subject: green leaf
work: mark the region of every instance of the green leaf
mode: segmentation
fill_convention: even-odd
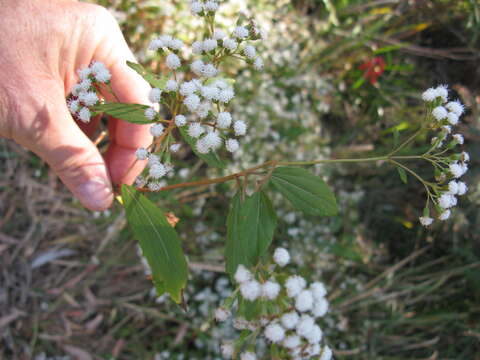
[[[157,77],[154,73],[140,65],[140,64],[128,61],[127,60],[127,65],[134,70],[144,78],[151,86],[155,88],[164,89],[168,80],[166,77],[160,77],[162,78]]]
[[[274,170],[270,180],[274,187],[285,197],[290,201],[295,208],[302,211],[306,214],[324,216],[332,216],[337,214],[338,210],[334,194],[321,178],[312,174],[303,168],[289,167],[279,167]]]
[[[399,174],[400,178],[401,179],[403,183],[407,184],[408,180],[407,179],[407,174],[403,168],[399,167],[397,167],[397,170]]]
[[[168,223],[166,218],[162,211],[153,203],[131,186],[122,185],[122,198],[126,212],[128,222],[133,231],[134,235],[139,242],[144,256],[147,260],[152,272],[153,281],[158,293],[168,292],[174,300],[179,304],[182,300],[182,293],[186,285],[188,274],[187,263],[180,244],[180,240],[174,228]]]
[[[242,264],[248,267],[255,266],[263,255],[264,255],[272,241],[275,228],[277,224],[277,219],[272,204],[264,192],[260,191],[255,193],[243,201],[238,193],[233,198],[227,221],[226,260],[226,265],[227,273],[233,276],[238,266]]]
[[[114,103],[107,103],[95,106],[94,111],[99,112],[105,113],[114,117],[131,123],[140,124],[147,124],[154,123],[156,120],[150,120],[145,117],[144,113],[148,106],[144,105],[136,104]]]
[[[393,147],[396,148],[398,146],[399,142],[399,138],[400,136],[398,128],[395,127],[393,131],[393,140],[394,138]]]
[[[196,145],[195,147],[196,140],[190,136],[188,134],[186,129],[182,127],[183,128],[179,128],[181,134],[184,139],[190,146],[195,155],[204,161],[210,166],[220,168],[222,169],[226,167],[225,166],[224,162],[220,159],[217,153],[211,152],[210,152],[206,154],[199,153],[196,149]]]

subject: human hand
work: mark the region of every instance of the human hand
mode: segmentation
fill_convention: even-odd
[[[88,136],[93,134],[99,120],[86,124],[77,124],[72,118],[67,108],[65,98],[79,78],[75,70],[86,67],[94,60],[104,63],[112,73],[112,88],[120,102],[148,104],[149,85],[125,64],[127,60],[134,61],[133,55],[129,49],[115,20],[107,10],[99,6],[68,0],[19,0],[15,1],[3,1],[0,10],[0,80],[0,136],[10,138],[34,152],[46,161],[63,182],[84,206],[92,210],[102,210],[108,208],[113,200],[112,183],[131,183],[144,166],[141,162],[135,164],[135,150],[152,142],[147,126],[136,125],[113,119],[109,121],[110,145],[103,158]],[[106,99],[111,96],[105,92]]]

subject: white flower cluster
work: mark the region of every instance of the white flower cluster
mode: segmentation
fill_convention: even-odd
[[[445,146],[445,148],[437,154],[431,153],[435,156],[432,160],[435,165],[437,170],[442,169],[436,177],[440,184],[436,189],[433,201],[438,213],[438,219],[443,221],[448,219],[451,214],[451,208],[457,205],[457,196],[465,195],[468,189],[467,185],[464,182],[456,180],[464,175],[468,170],[468,164],[470,160],[470,156],[467,152],[463,152],[450,155],[445,154],[447,150],[452,149],[457,145],[464,145],[464,137],[460,134],[452,134],[452,127],[458,124],[460,118],[464,113],[465,109],[463,104],[459,100],[449,101],[448,96],[448,88],[445,84],[437,87],[428,89],[422,94],[422,99],[425,101],[433,119],[432,129],[439,129],[439,134],[432,139],[432,149],[436,149]],[[428,207],[419,219],[421,224],[428,227],[435,220],[429,216]]]
[[[225,30],[213,26],[213,18],[208,15],[216,11],[220,4],[216,1],[201,1],[195,0],[190,3],[192,13],[203,17],[211,30],[205,38],[194,42],[191,47],[193,55],[200,57],[186,62],[191,72],[195,75],[193,79],[180,81],[183,77],[175,72],[182,64],[179,54],[184,47],[183,41],[168,35],[163,35],[151,41],[148,49],[164,55],[167,68],[173,72],[172,78],[162,87],[153,88],[148,98],[154,105],[145,110],[144,115],[149,121],[154,122],[150,129],[152,136],[163,141],[167,139],[171,145],[162,148],[162,151],[177,152],[180,145],[172,141],[172,130],[176,127],[193,139],[196,153],[204,154],[219,150],[223,145],[230,154],[236,152],[240,148],[239,138],[247,134],[247,124],[242,120],[236,120],[226,108],[236,95],[231,80],[224,79],[220,73],[221,60],[230,56],[242,58],[258,70],[263,69],[263,61],[258,55],[258,51],[251,42],[265,37],[263,32],[252,22],[245,26],[236,26],[229,35]],[[137,159],[142,160],[148,159],[149,168],[146,185],[149,179],[158,179],[165,175],[158,162],[151,161],[152,154],[142,148],[137,150]],[[161,120],[159,110],[164,105],[172,116],[170,120]]]
[[[316,324],[316,319],[323,317],[328,311],[329,303],[326,297],[327,292],[324,285],[318,281],[309,285],[303,277],[294,274],[285,280],[283,276],[274,277],[274,272],[268,277],[262,272],[261,280],[243,265],[239,265],[234,275],[234,279],[239,287],[239,302],[245,301],[250,302],[258,300],[267,301],[277,310],[260,314],[255,319],[248,321],[242,316],[236,317],[233,322],[236,329],[241,330],[247,330],[262,335],[269,343],[274,344],[283,351],[287,358],[298,359],[306,359],[319,356],[320,359],[327,360],[332,359],[332,350],[327,346],[322,346],[323,333],[320,326]],[[276,248],[273,258],[277,272],[291,261],[289,253],[285,248]],[[215,317],[217,321],[225,321],[232,315],[230,311],[222,307],[215,310]],[[227,342],[222,345],[222,356],[231,359],[235,349],[233,343]],[[245,351],[240,355],[240,359],[256,359],[256,355],[250,351]]]
[[[92,115],[91,108],[99,103],[99,99],[95,85],[96,84],[105,84],[110,82],[111,74],[104,64],[99,62],[93,62],[90,66],[79,70],[77,72],[80,82],[73,87],[72,91],[67,103],[70,113],[77,119],[85,123],[89,123]]]

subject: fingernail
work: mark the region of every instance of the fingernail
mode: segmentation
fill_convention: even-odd
[[[113,200],[113,193],[112,188],[109,181],[103,178],[99,177],[94,177],[87,182],[81,185],[77,189],[77,195],[84,206],[92,210],[97,211],[101,211],[107,209],[111,204]]]

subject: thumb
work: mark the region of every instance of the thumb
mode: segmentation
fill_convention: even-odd
[[[50,91],[48,98],[39,102],[35,109],[26,110],[27,114],[22,114],[30,117],[29,139],[17,139],[24,145],[36,153],[45,160],[78,200],[88,209],[98,211],[104,210],[110,206],[113,200],[113,192],[106,165],[101,155],[96,147],[80,129],[72,118],[64,101],[63,89],[56,91]]]

